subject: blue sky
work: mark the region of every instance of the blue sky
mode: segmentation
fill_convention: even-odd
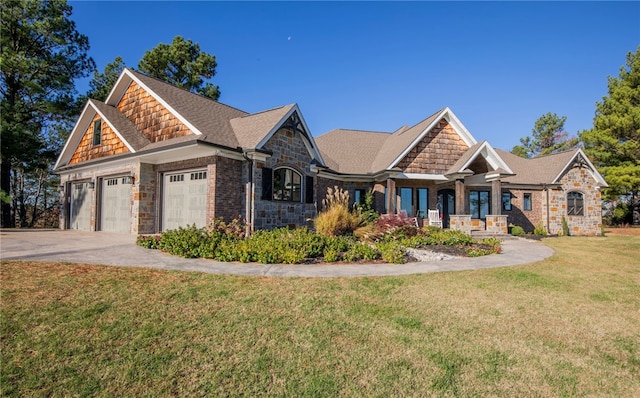
[[[519,138],[530,134],[536,119],[549,111],[568,118],[564,128],[571,134],[592,127],[596,101],[607,95],[607,76],[617,76],[628,51],[636,51],[640,42],[640,2],[208,2],[122,2],[70,1],[78,31],[88,36],[91,47],[90,53],[100,71],[117,56],[121,56],[128,66],[136,67],[143,54],[160,43],[170,43],[177,34],[198,43],[203,51],[216,55],[218,66],[213,82],[219,86],[222,93],[219,101],[248,112],[256,112],[292,103],[298,104],[312,134],[316,136],[336,128],[344,128],[391,132],[404,125],[413,125],[447,105],[478,140],[488,140],[494,147],[508,150],[519,143]],[[79,92],[86,92],[88,80],[79,82]]]

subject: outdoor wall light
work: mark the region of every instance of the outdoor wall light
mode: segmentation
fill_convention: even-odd
[[[95,187],[95,183],[94,181],[90,181],[89,183],[88,181],[88,188],[90,189],[94,189]]]
[[[122,178],[122,183],[125,184],[133,184],[134,181],[134,177],[132,176],[126,176]]]

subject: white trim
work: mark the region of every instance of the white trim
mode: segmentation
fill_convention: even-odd
[[[421,180],[444,181],[450,181],[446,176],[439,174],[434,174],[414,173],[398,173],[396,178],[405,179]]]
[[[63,160],[69,161],[73,155],[73,152],[71,155],[67,154],[67,151],[73,140],[74,144],[74,151],[81,140],[84,135],[84,133],[90,125],[93,118],[93,114],[85,123],[85,118],[87,110],[89,107],[89,101],[87,101],[69,137],[66,141],[64,146],[52,170],[56,170],[60,165]],[[82,134],[78,139],[77,137],[78,131],[81,125],[85,125],[82,129]],[[91,107],[94,111],[95,114],[95,108]]]
[[[107,123],[112,130],[118,137],[127,147],[130,151],[130,152],[134,153],[136,152],[135,150],[120,133],[104,114],[93,104],[91,100],[89,100],[89,102],[95,110],[98,115]]]
[[[469,147],[476,145],[477,141],[455,115],[448,106],[433,120],[435,121],[431,122],[408,147],[395,159],[393,161],[387,168],[393,168],[403,159],[407,156],[407,155],[424,137],[427,134],[443,119],[444,119],[452,126],[454,130],[465,143]]]
[[[308,152],[311,154],[312,158],[318,160],[323,166],[325,163],[320,153],[301,112],[297,104],[293,104],[291,108],[280,120],[262,139],[256,146],[256,148],[262,148],[272,137],[288,119],[296,111],[307,134],[302,136],[303,142]]]
[[[589,167],[589,172],[594,179],[603,187],[608,187],[608,185],[602,176],[595,167],[583,151],[582,148],[578,148],[576,152],[562,169],[560,173],[551,181],[556,184],[562,176],[566,173],[569,166],[575,159],[580,153],[587,164]]]
[[[494,169],[502,168],[506,172],[510,174],[514,174],[513,172],[507,164],[497,153],[490,144],[485,140],[480,146],[464,165],[457,171],[460,172],[467,169],[476,159],[479,154],[482,154],[485,159]]]
[[[124,68],[123,72],[107,99],[107,103],[116,102],[111,100],[117,89],[122,90],[120,97],[117,102],[111,105],[116,106],[117,104],[128,87],[130,83],[124,88],[118,87],[123,79],[124,75],[127,75],[131,80],[135,82],[151,95],[152,97],[162,105],[188,128],[192,132],[197,135],[202,135],[203,133],[194,126],[184,117],[173,108],[160,96],[148,87],[127,68]]]

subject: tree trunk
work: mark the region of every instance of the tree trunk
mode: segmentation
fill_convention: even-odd
[[[2,158],[0,176],[0,187],[7,195],[11,195],[11,163],[7,156],[3,156]],[[1,202],[0,213],[0,226],[6,228],[10,228],[15,227],[15,221],[12,216],[12,206],[11,201],[7,202],[9,203]]]

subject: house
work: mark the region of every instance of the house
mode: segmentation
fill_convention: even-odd
[[[290,225],[305,225],[315,216],[328,188],[338,186],[349,191],[354,201],[362,201],[368,192],[373,193],[375,209],[381,213],[407,212],[410,216],[425,217],[428,209],[439,209],[445,227],[468,231],[485,230],[491,233],[506,233],[508,223],[520,225],[529,231],[541,224],[552,234],[561,231],[563,218],[574,234],[600,235],[601,217],[600,188],[607,185],[582,150],[578,149],[535,159],[524,159],[494,148],[486,141],[478,142],[449,108],[442,109],[412,127],[405,126],[394,132],[376,132],[338,129],[313,138],[297,105],[292,104],[256,113],[249,113],[189,92],[130,69],[125,68],[105,102],[90,99],[85,106],[53,169],[61,176],[61,228],[148,234],[188,225],[205,226],[214,218],[231,219],[241,215],[255,230]]]

